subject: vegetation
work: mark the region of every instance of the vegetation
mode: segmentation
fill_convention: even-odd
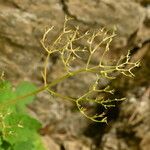
[[[32,102],[34,96],[29,96],[19,101],[13,105],[9,104],[11,98],[15,98],[20,96],[21,95],[25,95],[30,92],[31,92],[37,89],[36,88],[33,84],[25,82],[24,82],[20,84],[14,89],[10,83],[6,81],[1,81],[0,86],[0,97],[1,107],[0,114],[0,150],[26,150],[44,150],[44,147],[42,146],[40,136],[39,136],[37,131],[41,128],[41,123],[36,120],[28,115],[26,111],[26,105]]]
[[[41,142],[37,132],[41,127],[41,125],[38,121],[27,115],[26,110],[26,105],[32,102],[35,95],[42,91],[47,90],[51,94],[60,98],[69,100],[76,104],[79,111],[87,118],[93,121],[98,122],[107,122],[107,117],[103,111],[99,114],[90,114],[85,106],[86,103],[90,103],[94,104],[99,105],[105,109],[112,107],[114,107],[116,102],[124,100],[126,98],[114,99],[105,99],[105,97],[100,95],[103,93],[114,94],[114,90],[107,86],[103,88],[104,89],[99,88],[99,82],[101,78],[105,78],[111,80],[115,79],[117,77],[113,74],[119,73],[129,77],[134,77],[132,71],[134,68],[139,66],[139,62],[130,62],[130,51],[125,57],[121,57],[115,64],[106,64],[104,60],[107,53],[110,49],[110,45],[115,35],[115,30],[107,30],[103,28],[92,31],[81,32],[79,27],[70,28],[68,24],[69,19],[65,18],[64,26],[62,31],[56,39],[50,43],[47,38],[51,30],[53,30],[53,27],[49,28],[45,33],[41,41],[43,47],[47,54],[47,56],[42,74],[44,82],[44,86],[37,88],[31,83],[24,82],[19,85],[14,89],[11,84],[3,79],[3,75],[1,76],[0,91],[0,134],[1,132],[0,141],[0,149],[9,150],[19,150],[23,149],[34,150],[41,150],[45,149],[41,146]],[[54,90],[53,87],[63,81],[69,78],[77,75],[82,73],[93,74],[96,78],[92,85],[89,86],[89,90],[82,95],[76,97],[78,98],[73,98],[67,95],[63,95]],[[64,75],[61,76],[55,79],[50,83],[47,82],[48,72],[47,74],[48,63],[50,56],[56,54],[61,59],[62,65],[64,69]],[[95,54],[99,53],[101,46],[105,47],[102,53],[97,62],[93,64],[92,60]],[[86,62],[85,65],[78,66],[75,62],[82,60]],[[84,43],[84,47],[80,46],[79,42]]]

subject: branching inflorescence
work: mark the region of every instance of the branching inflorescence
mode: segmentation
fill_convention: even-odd
[[[52,94],[59,97],[70,100],[74,102],[81,113],[86,117],[93,121],[98,122],[108,122],[104,112],[100,113],[101,114],[90,115],[86,112],[89,111],[81,104],[87,102],[95,103],[102,106],[106,109],[110,107],[114,107],[113,102],[120,101],[124,100],[124,98],[118,99],[106,99],[106,100],[102,97],[96,98],[91,95],[95,94],[106,93],[112,94],[115,92],[108,85],[103,89],[99,89],[99,82],[103,76],[104,77],[110,80],[114,79],[117,77],[111,74],[115,72],[122,74],[129,77],[134,77],[132,71],[134,68],[139,66],[139,61],[135,62],[130,62],[130,50],[125,57],[120,58],[115,65],[106,65],[103,63],[107,53],[110,49],[110,45],[115,35],[116,37],[115,30],[107,30],[103,28],[92,32],[92,31],[81,32],[79,27],[69,28],[68,22],[70,19],[66,17],[62,31],[59,35],[53,42],[49,43],[47,41],[47,37],[54,27],[49,28],[45,33],[41,41],[42,45],[47,53],[47,56],[42,74],[44,81],[45,85],[45,89],[46,89]],[[82,73],[93,73],[96,77],[96,81],[90,86],[88,91],[79,97],[77,98],[70,98],[72,97],[62,95],[53,90],[51,87],[68,78]],[[55,79],[52,83],[47,83],[47,67],[50,55],[57,53],[60,58],[65,69],[64,75],[59,78]],[[102,45],[105,46],[103,52],[99,58],[96,65],[91,62],[93,57],[96,52],[100,51]],[[79,69],[75,69],[71,66],[79,60],[83,60],[83,56],[86,56],[86,62],[84,66],[75,67]],[[78,46],[81,41],[84,43],[84,46]]]

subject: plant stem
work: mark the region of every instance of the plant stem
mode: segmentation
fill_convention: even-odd
[[[86,70],[84,67],[84,69],[80,69],[71,73],[67,73],[67,74],[61,77],[56,79],[51,83],[50,83],[45,86],[43,86],[36,90],[27,94],[23,95],[8,101],[8,102],[3,103],[0,107],[1,108],[16,104],[18,101],[23,100],[28,97],[31,96],[35,95],[49,88],[54,86],[55,85],[68,78],[72,76],[74,76],[78,74],[83,72],[87,72],[87,71],[89,72],[93,70],[94,69],[89,70],[91,69]]]

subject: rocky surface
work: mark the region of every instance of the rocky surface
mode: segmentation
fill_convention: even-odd
[[[131,49],[135,59],[142,59],[142,67],[137,74],[137,79],[128,81],[125,79],[120,82],[123,94],[129,97],[129,100],[121,106],[118,117],[109,126],[105,126],[104,132],[100,131],[104,129],[100,127],[98,129],[90,128],[92,123],[96,127],[98,126],[86,119],[77,111],[72,103],[64,101],[61,99],[55,98],[46,93],[38,95],[38,99],[30,108],[31,113],[42,122],[44,127],[40,134],[45,135],[44,140],[46,143],[48,149],[72,150],[76,150],[80,149],[85,150],[95,150],[96,148],[104,150],[130,150],[149,150],[150,121],[148,116],[150,111],[149,104],[149,88],[150,82],[149,62],[150,54],[149,50],[150,34],[150,0],[74,0],[0,0],[0,72],[5,71],[5,78],[12,81],[14,85],[23,80],[28,80],[34,82],[38,85],[43,84],[43,80],[40,72],[43,66],[45,57],[45,53],[40,43],[40,39],[41,39],[45,29],[53,25],[56,28],[51,32],[50,39],[54,39],[63,25],[64,18],[65,14],[75,19],[74,20],[73,24],[79,24],[83,30],[93,28],[102,27],[111,28],[115,25],[117,28],[117,36],[112,44],[112,52],[109,57],[113,55],[118,56],[118,54],[127,52],[127,49]],[[68,94],[74,97],[81,94],[94,79],[94,76],[84,76],[82,77],[72,78],[62,83],[55,87],[57,91],[64,94]],[[50,58],[48,66],[49,68],[49,79],[50,81],[61,73],[61,65],[59,65],[59,59]],[[126,89],[132,85],[132,90],[128,90]],[[88,132],[88,137],[84,132]],[[98,56],[94,57],[96,61]]]
[[[130,149],[137,150],[140,146],[140,150],[146,150],[150,149],[149,141],[149,137],[150,123],[149,116],[150,110],[149,106],[150,106],[149,102],[150,98],[150,88],[148,88],[142,87],[135,90],[132,95],[128,94],[128,101],[125,102],[121,107],[121,112],[119,118],[116,123],[113,124],[113,128],[111,128],[109,132],[103,136],[102,140],[103,145],[102,146],[104,150],[106,150],[110,148],[113,150],[126,150]],[[110,143],[115,143],[114,145]]]
[[[45,136],[41,139],[43,139],[43,143],[44,143],[46,149],[51,150],[52,149],[56,150],[60,150],[60,148],[58,144],[51,138],[49,136]]]
[[[5,65],[1,67],[5,71],[6,77],[9,73],[9,77],[13,80],[17,79],[26,78],[34,76],[35,77],[38,72],[36,71],[42,62],[42,56],[44,52],[40,44],[40,40],[44,32],[45,28],[53,25],[57,28],[60,28],[63,21],[64,14],[61,7],[57,1],[46,1],[48,0],[40,1],[25,1],[27,0],[20,1],[16,0],[12,1],[0,1],[0,40],[1,42],[0,46],[1,60],[2,61],[1,65]],[[63,19],[56,20],[58,16]],[[12,66],[9,69],[8,66]]]

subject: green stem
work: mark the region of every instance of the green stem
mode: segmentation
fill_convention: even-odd
[[[66,96],[63,95],[53,91],[50,89],[48,89],[48,92],[53,95],[61,98],[67,100],[71,101],[76,102],[76,99]]]
[[[64,80],[68,78],[84,72],[96,73],[94,72],[96,71],[97,73],[97,69],[101,68],[99,67],[101,66],[95,66],[97,67],[88,68],[90,69],[84,68],[80,69],[76,71],[69,73],[68,73],[65,75],[61,77],[56,79],[52,82],[48,84],[45,86],[43,86],[36,90],[27,94],[23,95],[8,101],[8,102],[3,103],[0,107],[0,108],[5,107],[16,104],[18,101],[23,100],[28,97],[31,96],[35,95],[56,85]],[[58,93],[55,93],[56,96],[61,97],[62,97],[59,93],[59,96]],[[63,98],[67,99],[71,99],[69,98],[65,96],[64,95]],[[74,99],[71,100],[74,101]]]
[[[82,69],[75,71],[71,73],[69,73],[61,77],[56,79],[51,83],[50,83],[45,86],[41,87],[38,89],[34,91],[24,95],[18,97],[8,101],[9,102],[6,102],[0,106],[0,108],[6,107],[17,103],[18,101],[23,100],[28,97],[31,96],[35,95],[47,89],[48,88],[52,87],[57,84],[66,79],[72,76],[76,76],[75,75],[86,71],[86,69]]]

